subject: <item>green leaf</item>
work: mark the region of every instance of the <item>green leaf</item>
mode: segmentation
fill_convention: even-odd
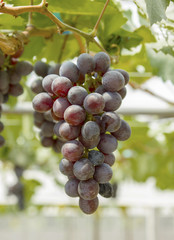
[[[6,14],[0,14],[0,29],[18,30],[24,29],[25,27],[25,20],[20,16],[19,16],[16,18],[10,15]]]
[[[142,43],[147,43],[156,42],[156,40],[154,36],[149,28],[144,26],[141,26],[141,27],[135,30],[135,31],[133,32],[139,36],[141,36],[143,40],[142,39]]]
[[[166,19],[166,15],[165,13],[166,9],[170,2],[170,0],[145,0],[146,4],[147,11],[150,21],[151,25],[157,22],[159,22],[163,19]]]
[[[174,47],[170,46],[165,46],[167,47],[164,47],[157,51],[155,50],[157,52],[161,51],[162,52],[165,54],[168,54],[172,56],[173,58],[174,54]]]

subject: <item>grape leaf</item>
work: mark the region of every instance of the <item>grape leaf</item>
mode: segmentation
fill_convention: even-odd
[[[165,46],[167,47],[164,47],[158,50],[155,50],[155,52],[159,52],[160,51],[164,53],[164,54],[168,54],[172,56],[174,56],[174,47],[170,46]]]
[[[170,2],[170,0],[145,0],[146,4],[147,11],[151,25],[157,22],[159,22],[163,19],[166,19],[166,15],[165,13],[166,9]]]

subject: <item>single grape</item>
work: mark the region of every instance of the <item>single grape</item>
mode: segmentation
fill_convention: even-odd
[[[0,106],[3,102],[3,97],[4,99],[2,92],[0,92]]]
[[[84,88],[80,86],[75,86],[71,88],[68,93],[68,99],[71,104],[73,104],[83,106],[83,102],[85,98],[88,94],[85,88]]]
[[[68,196],[73,197],[77,197],[79,196],[78,192],[78,188],[79,180],[78,180],[74,178],[69,180],[68,180],[66,184],[65,185],[65,191]]]
[[[54,122],[53,119],[52,115],[51,110],[47,110],[49,111],[43,113],[44,119],[50,122]]]
[[[80,128],[82,128],[78,125],[79,126],[73,126],[66,122],[65,122],[61,124],[59,129],[59,133],[61,137],[67,140],[73,140],[77,138],[78,136],[79,138],[80,132]]]
[[[129,125],[126,121],[122,120],[121,121],[121,125],[119,129],[117,130],[118,131],[112,132],[112,134],[116,139],[120,141],[124,141],[130,138],[131,134],[131,129]]]
[[[47,93],[43,92],[38,94],[33,98],[33,101],[32,102],[34,110],[38,112],[45,112],[51,109],[53,105],[53,101],[52,99]]]
[[[73,168],[73,163],[68,160],[64,158],[62,159],[61,160],[59,164],[59,169],[61,173],[65,175],[70,177],[74,177]]]
[[[98,144],[100,140],[100,136],[97,138],[93,140],[88,140],[84,139],[80,134],[79,139],[79,140],[83,145],[84,147],[88,149],[92,149],[96,147],[97,147]]]
[[[9,94],[9,90],[10,86],[8,84],[7,87],[2,90],[1,89],[1,93],[4,94],[2,95]]]
[[[26,76],[30,74],[33,70],[33,66],[30,62],[26,61],[20,61],[22,62],[18,62],[15,67],[15,71],[20,75],[22,76]]]
[[[98,93],[92,93],[88,95],[87,95],[85,99],[84,98],[84,102],[83,105],[86,111],[91,114],[97,114],[102,113],[105,106],[105,104],[104,99],[102,95]]]
[[[47,75],[49,67],[49,65],[44,62],[40,61],[37,61],[34,66],[34,70],[37,75],[43,77],[45,77]]]
[[[112,197],[113,193],[113,188],[111,184],[109,183],[102,183],[100,184],[99,185],[99,194],[104,197],[107,198],[108,198]]]
[[[82,144],[77,140],[72,140],[67,142],[63,145],[63,146],[61,150],[62,153],[65,158],[72,162],[74,162],[80,159],[83,154],[84,148]]]
[[[74,166],[73,167],[73,172],[77,179],[82,180],[87,180],[93,177],[95,170],[94,166],[92,164],[89,160],[90,159],[84,158],[81,159],[75,162]]]
[[[55,139],[52,147],[53,149],[56,153],[61,153],[61,149],[65,142],[61,141],[63,140],[57,139],[56,140]]]
[[[85,200],[81,198],[79,200],[79,206],[82,211],[86,214],[90,214],[94,213],[97,209],[99,204],[99,201],[97,197],[95,199],[89,200]]]
[[[54,141],[52,137],[50,137],[42,136],[41,138],[41,142],[42,146],[47,147],[52,147],[54,143]]]
[[[87,179],[89,180],[81,181],[80,182],[78,186],[78,192],[81,198],[83,198],[85,200],[91,200],[97,197],[97,196],[99,192],[99,186],[98,182],[97,182],[93,179]]]
[[[93,165],[93,166],[97,166],[103,163],[104,161],[104,157],[105,159],[104,154],[99,151],[94,150],[90,150],[92,151],[89,151],[88,156],[88,158]]]
[[[44,121],[44,117],[43,113],[41,113],[34,111],[33,116],[35,121],[38,123],[42,124]]]
[[[129,75],[125,70],[121,69],[115,69],[115,71],[117,71],[123,75],[125,82],[125,86],[129,81]]]
[[[0,121],[0,132],[2,132],[4,128],[4,124]]]
[[[61,77],[57,76],[52,83],[51,88],[53,93],[58,96],[65,97],[67,96],[69,89],[73,86],[71,81],[67,78],[65,77]]]
[[[92,141],[98,138],[100,134],[100,129],[97,123],[93,121],[88,121],[82,126],[81,133],[82,137],[88,141]]]
[[[110,60],[109,56],[104,52],[100,52],[98,53],[94,56],[95,70],[96,72],[103,73],[107,72],[107,71],[109,68],[111,63]]]
[[[54,127],[55,123],[48,121],[44,121],[42,125],[41,126],[41,130],[42,136],[48,137],[52,137],[54,133],[53,132]]]
[[[4,103],[8,102],[9,96],[8,92],[7,94],[4,94],[3,97],[3,103]]]
[[[61,118],[55,115],[55,112],[54,114],[53,109],[51,109],[51,113],[52,119],[55,121],[59,121],[64,119],[62,118]]]
[[[4,146],[5,142],[5,141],[4,137],[0,135],[0,147]]]
[[[114,132],[119,129],[119,128],[121,124],[121,120],[118,114],[114,112],[106,112],[102,114],[101,119],[101,127],[106,133],[106,131],[113,132]]]
[[[21,75],[19,73],[18,74],[14,68],[13,69],[9,69],[8,71],[9,75],[9,83],[11,84],[15,84],[19,83],[21,79]]]
[[[122,102],[122,99],[119,93],[115,92],[106,92],[101,96],[103,96],[105,103],[104,111],[113,111],[117,110],[120,106]]]
[[[80,55],[77,60],[77,66],[82,74],[88,74],[93,72],[95,67],[95,63],[93,57],[87,53],[84,53],[80,54]]]
[[[79,74],[79,70],[75,64],[69,61],[65,62],[61,65],[59,72],[61,77],[62,76],[67,77],[69,79],[74,83],[78,81],[80,73]]]
[[[54,65],[49,67],[47,75],[48,73],[48,75],[51,74],[55,74],[59,75],[59,70],[61,65],[60,64],[56,64]]]
[[[108,91],[113,92],[118,91],[122,88],[124,87],[125,82],[124,78],[122,74],[116,71],[108,71],[110,72],[106,72],[102,78],[102,84],[104,87],[106,91]]]
[[[7,88],[9,84],[9,74],[5,71],[0,71],[0,91],[1,91]]]
[[[66,122],[63,120],[62,120],[58,122],[54,125],[54,127],[53,131],[56,136],[60,138],[61,138],[60,131],[60,126],[64,123]]]
[[[96,88],[95,92],[101,94],[102,95],[105,91],[106,93],[106,91],[103,85],[100,85],[100,86]]]
[[[127,91],[126,87],[123,87],[123,88],[118,91],[118,92],[120,95],[122,99],[124,99],[126,95]]]
[[[82,107],[78,105],[72,105],[70,106],[66,109],[64,113],[64,117],[65,121],[69,123],[70,125],[77,126],[81,124],[85,121],[86,117],[86,113]]]
[[[104,163],[98,166],[96,166],[94,175],[94,179],[99,183],[107,183],[112,177],[113,173],[111,168],[108,164]]]
[[[35,93],[37,94],[45,91],[43,87],[42,86],[42,80],[40,79],[36,79],[36,80],[32,82],[31,86],[31,90]]]
[[[66,109],[70,106],[70,104],[66,98],[59,97],[61,98],[56,99],[53,105],[53,111],[56,116],[60,118],[64,118],[64,113]]]
[[[21,86],[18,82],[18,84],[12,85],[10,83],[9,88],[9,92],[8,90],[9,95],[16,97],[17,97],[23,94],[23,90],[24,92],[22,85]]]
[[[54,92],[52,90],[51,85],[52,87],[52,82],[59,76],[55,74],[51,74],[46,76],[45,76],[42,81],[42,85],[44,90],[49,93],[54,94]]]
[[[113,153],[109,153],[111,154],[104,154],[104,163],[109,164],[107,165],[113,166],[113,165],[115,162],[115,157]]]
[[[97,146],[97,147],[101,152],[105,154],[109,154],[113,152],[117,149],[118,144],[116,138],[109,134],[102,134],[100,137],[100,141],[98,145]]]

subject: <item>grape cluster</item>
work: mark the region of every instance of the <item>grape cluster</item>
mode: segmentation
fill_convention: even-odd
[[[119,115],[115,112],[120,106],[126,94],[126,90],[125,86],[129,80],[129,76],[126,71],[119,69],[113,70],[109,69],[110,65],[110,58],[105,52],[99,52],[93,57],[86,53],[81,54],[77,60],[77,65],[69,61],[63,63],[59,70],[59,75],[52,74],[45,76],[42,82],[42,86],[45,91],[36,95],[33,100],[33,107],[38,114],[50,112],[56,121],[54,128],[50,130],[62,143],[61,151],[63,158],[60,162],[59,166],[60,172],[68,177],[68,181],[65,185],[65,191],[68,196],[73,197],[79,197],[79,205],[81,210],[87,214],[91,214],[97,210],[99,202],[98,199],[98,194],[107,198],[112,197],[113,193],[112,185],[108,182],[111,180],[113,173],[111,168],[115,161],[113,152],[117,149],[118,141],[123,141],[128,139],[131,134],[131,130],[127,122],[120,119]],[[49,133],[49,128],[47,125],[46,129]]]
[[[26,61],[18,61],[18,58],[22,52],[18,52],[12,56],[8,56],[3,54],[0,49],[0,114],[1,116],[2,109],[1,105],[7,102],[9,97],[9,95],[16,97],[17,97],[23,93],[23,88],[21,84],[20,83],[22,76],[26,76],[32,72],[33,68],[32,64],[30,62]],[[5,140],[1,135],[0,137],[0,147],[1,147],[5,144]],[[2,122],[0,122],[0,132],[3,130],[4,126]]]

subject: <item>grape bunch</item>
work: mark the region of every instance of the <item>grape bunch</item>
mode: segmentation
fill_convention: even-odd
[[[120,106],[126,94],[126,90],[125,86],[129,80],[129,76],[127,72],[120,69],[110,70],[110,58],[105,52],[99,52],[93,57],[86,53],[81,54],[77,60],[77,65],[69,61],[63,63],[59,70],[59,75],[50,74],[44,77],[42,81],[42,86],[45,91],[36,95],[33,100],[33,107],[38,114],[42,113],[46,114],[49,110],[56,122],[53,129],[51,127],[51,131],[62,143],[61,152],[63,157],[59,165],[60,172],[68,177],[68,181],[65,185],[65,191],[68,196],[73,197],[79,197],[79,205],[81,210],[87,214],[91,214],[97,210],[99,203],[98,194],[106,198],[112,197],[113,193],[113,189],[110,181],[112,177],[113,173],[111,168],[115,161],[115,157],[113,153],[117,148],[118,142],[127,140],[131,134],[131,129],[127,122],[121,119],[119,115],[115,112]],[[49,127],[46,127],[46,128],[49,133]]]
[[[26,76],[32,72],[33,68],[32,64],[30,62],[26,61],[18,61],[18,57],[22,54],[21,50],[16,53],[12,56],[8,56],[3,54],[0,49],[0,115],[1,117],[2,108],[1,104],[9,102],[8,101],[9,95],[16,97],[20,96],[23,92],[23,88],[21,84],[20,83],[22,76]],[[0,147],[1,147],[5,144],[5,140],[2,135],[0,137]],[[3,131],[4,127],[3,123],[1,121],[0,123],[0,132]]]

